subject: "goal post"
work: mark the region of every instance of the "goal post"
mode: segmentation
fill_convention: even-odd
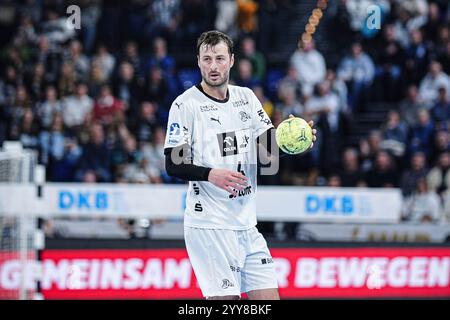
[[[37,170],[37,151],[23,149],[20,142],[12,142],[6,141],[0,151],[0,299],[18,299],[22,300],[35,299],[37,284],[34,280],[34,275],[37,258],[35,242],[37,226],[37,218],[30,209],[33,202],[34,193],[24,191],[33,187]]]

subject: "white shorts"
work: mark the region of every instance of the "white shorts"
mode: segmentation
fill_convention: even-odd
[[[273,260],[268,249],[266,241],[258,231],[256,227],[246,230],[204,229],[200,228],[184,227],[184,233],[186,246],[190,261],[204,297],[235,295],[239,296],[244,292],[261,289],[278,288]]]

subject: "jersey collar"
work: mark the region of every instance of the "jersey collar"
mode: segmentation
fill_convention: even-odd
[[[207,97],[212,100],[219,103],[224,103],[228,102],[229,98],[229,89],[227,89],[226,98],[222,100],[216,98],[211,96],[204,91],[200,83],[199,82],[196,86],[197,89],[201,92]]]

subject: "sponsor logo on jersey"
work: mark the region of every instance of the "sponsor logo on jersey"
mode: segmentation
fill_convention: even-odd
[[[273,259],[271,258],[263,258],[262,260],[261,258],[261,263],[264,264],[268,264],[273,263]]]
[[[214,111],[218,111],[218,107],[214,105],[202,105],[204,106],[200,106],[200,111],[203,112]]]
[[[198,185],[194,183],[193,186],[193,188],[195,195],[199,195],[200,193],[200,189]]]
[[[252,186],[250,185],[246,187],[241,191],[233,188],[233,190],[237,192],[237,196],[230,194],[229,197],[231,199],[248,195],[252,193]],[[241,173],[242,175],[246,176],[246,174],[245,172],[242,168],[242,164],[239,162],[238,164],[237,171]]]
[[[234,266],[231,266],[230,264],[230,270],[233,272],[237,272],[237,273],[241,272],[241,268],[237,266],[238,267]]]
[[[248,137],[245,133],[242,137],[241,144],[240,143],[239,148],[244,149],[242,148],[246,148],[249,142],[249,138],[250,140],[249,135]]]
[[[199,200],[195,205],[194,210],[197,212],[202,212],[203,210],[203,208]]]
[[[185,143],[189,144],[189,140],[188,136],[189,137],[188,133],[189,131],[187,127],[185,126],[183,126],[183,135],[184,143]]]
[[[223,157],[227,156],[232,155],[240,154],[249,152],[250,150],[251,133],[249,129],[244,129],[236,131],[221,133],[217,134],[217,137],[220,151]]]
[[[171,144],[175,145],[176,144],[180,141],[181,135],[180,125],[177,123],[171,123],[169,127],[169,134],[168,143]]]
[[[177,107],[179,110],[180,108],[183,104],[182,102],[174,102],[174,103]]]
[[[272,123],[270,119],[268,117],[261,108],[257,113],[260,118],[260,122],[262,122],[266,124],[267,125],[271,125]]]
[[[222,287],[224,289],[226,289],[230,287],[234,287],[234,285],[231,281],[227,279],[223,279],[222,282],[221,288]]]
[[[243,111],[240,111],[239,114],[240,118],[242,122],[245,122],[250,119],[250,115],[247,113]]]
[[[241,107],[249,104],[249,102],[245,100],[241,99],[242,100],[234,101],[232,103],[233,107]]]
[[[219,146],[220,150],[221,148],[222,156],[225,156],[234,155],[238,153],[238,144],[235,132],[227,132],[225,133],[221,133],[217,134]]]

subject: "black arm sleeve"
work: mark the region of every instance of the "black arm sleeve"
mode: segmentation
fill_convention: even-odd
[[[190,181],[208,181],[209,172],[211,171],[211,168],[196,165],[192,164],[192,160],[190,148],[189,144],[185,144],[174,148],[167,148],[164,150],[165,158],[165,164],[167,173],[172,176],[185,180]]]

